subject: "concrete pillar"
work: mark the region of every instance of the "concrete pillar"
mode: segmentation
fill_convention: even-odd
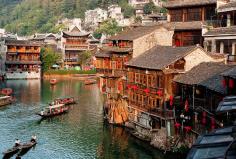
[[[211,52],[214,53],[216,52],[216,40],[214,39],[213,38],[211,48]]]
[[[220,42],[220,53],[222,53],[223,55],[224,51],[224,42],[222,42],[224,41]]]
[[[231,15],[229,14],[227,14],[227,27],[230,27],[231,25],[231,21],[230,18],[231,20]]]
[[[236,42],[232,42],[232,55],[236,55],[235,50],[236,52],[235,48],[236,49],[235,47],[236,43]]]

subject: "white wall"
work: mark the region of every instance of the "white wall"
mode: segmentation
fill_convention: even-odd
[[[21,72],[23,73],[17,72],[7,72],[6,75],[6,79],[39,79],[41,78],[40,73],[41,72],[35,73],[37,72],[29,72],[31,73],[27,72]]]

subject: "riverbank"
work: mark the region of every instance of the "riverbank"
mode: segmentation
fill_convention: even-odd
[[[72,78],[80,80],[92,79],[96,79],[97,78],[96,71],[94,70],[85,71],[71,70],[50,70],[46,72],[42,75],[43,79],[47,79],[58,78],[58,79],[63,78],[70,78],[70,79]]]

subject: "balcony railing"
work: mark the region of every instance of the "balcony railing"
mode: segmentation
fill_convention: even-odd
[[[227,61],[230,62],[236,62],[236,55],[228,55]]]
[[[123,70],[113,69],[105,69],[97,68],[96,71],[97,69],[97,73],[102,74],[105,76],[109,76],[120,77],[125,75],[124,71]]]
[[[227,20],[225,19],[223,20],[212,20],[206,21],[206,25],[213,28],[224,27],[228,26],[227,25]]]
[[[88,50],[89,48],[89,46],[87,45],[66,45],[65,48],[67,50]]]

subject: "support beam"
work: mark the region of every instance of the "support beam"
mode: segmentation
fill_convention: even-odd
[[[227,27],[230,27],[231,25],[231,15],[229,14],[227,14]]]
[[[232,55],[236,55],[236,51],[235,53],[236,49],[235,51],[236,47],[235,49],[236,43],[236,42],[232,42]]]
[[[212,39],[211,51],[212,53],[216,53],[216,40],[214,39]]]
[[[220,43],[220,53],[222,53],[223,55],[224,51],[224,42],[222,40]]]

